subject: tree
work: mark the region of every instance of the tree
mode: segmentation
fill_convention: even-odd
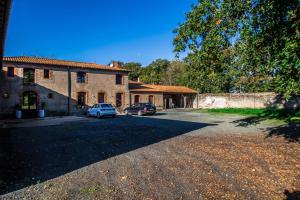
[[[285,98],[288,98],[294,95],[300,95],[300,62],[299,55],[300,51],[299,44],[300,39],[299,34],[294,38],[290,39],[291,38],[286,38],[285,41],[285,45],[283,51],[277,56],[275,61],[274,62],[275,67],[278,67],[278,70],[277,75],[275,79],[275,91],[281,93],[285,95]],[[299,25],[299,20],[298,23]]]
[[[186,63],[181,61],[172,61],[170,64],[170,65],[166,70],[163,76],[162,83],[165,85],[185,85],[186,83],[186,75],[185,77],[186,71]]]
[[[243,92],[262,91],[276,91],[284,94],[286,98],[292,95],[299,95],[299,14],[299,4],[298,0],[245,0],[237,1],[229,0],[225,1],[221,0],[199,0],[199,2],[186,16],[185,22],[181,24],[175,31],[176,35],[174,39],[174,51],[178,53],[188,51],[188,56],[184,59],[188,64],[188,73],[190,77],[188,84],[201,92],[218,92],[239,91]]]
[[[168,60],[164,59],[158,59],[154,61],[146,67],[142,69],[141,77],[140,77],[142,82],[146,83],[155,84],[162,84],[163,82],[163,77],[166,71],[170,65],[170,63]]]
[[[299,3],[294,0],[288,0],[284,1],[276,0],[260,0],[256,1],[253,1],[247,12],[247,15],[242,22],[239,41],[237,42],[236,49],[239,55],[236,60],[241,69],[240,84],[241,82],[245,91],[274,91],[283,93],[287,99],[292,94],[299,94],[295,86],[298,79],[287,72],[289,71],[296,76],[295,69],[300,56],[295,53],[296,45],[292,48],[287,47],[287,44],[297,43],[297,30],[299,36]],[[291,86],[287,91],[286,86]]]
[[[131,71],[128,76],[129,80],[137,81],[140,76],[141,76],[142,70],[141,66],[143,66],[139,63],[135,62],[128,62],[130,63],[125,63],[123,67],[127,69],[131,70]]]
[[[175,32],[177,34],[173,42],[176,53],[187,51],[188,55],[185,59],[189,66],[188,71],[190,78],[188,85],[202,92],[229,92],[231,88],[231,63],[233,58],[232,55],[232,45],[230,41],[235,37],[239,22],[239,19],[245,7],[246,1],[238,1],[204,0],[199,2],[199,4],[193,7],[191,12],[186,15],[186,19],[184,23],[179,25]]]

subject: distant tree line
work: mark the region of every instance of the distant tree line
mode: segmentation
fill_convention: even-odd
[[[151,63],[147,66],[143,67],[140,63],[134,62],[124,63],[124,67],[131,70],[129,74],[129,79],[132,80],[137,81],[139,78],[141,82],[151,84],[175,85],[185,85],[186,83],[186,79],[185,81],[187,67],[186,63],[182,61],[171,61],[164,59],[157,59]]]
[[[193,88],[202,93],[235,92],[259,92],[272,91],[283,94],[287,98],[293,95],[300,95],[300,63],[299,56],[300,52],[299,43],[300,39],[299,22],[300,15],[299,0],[224,0],[199,0],[198,5],[193,5],[191,11],[186,14],[185,21],[174,30],[176,35],[173,42],[175,52],[178,57],[184,51],[187,55],[182,61],[170,61],[162,59],[155,60],[150,65],[143,67],[138,63],[126,63],[125,67],[133,71],[129,74],[129,79],[136,80],[139,76],[141,81],[146,83],[176,85],[185,85]]]

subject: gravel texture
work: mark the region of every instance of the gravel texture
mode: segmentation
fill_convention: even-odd
[[[275,135],[269,136],[268,131],[272,126],[267,124],[243,127],[233,122],[242,118],[236,115],[212,115],[203,113],[181,112],[163,112],[155,116],[135,117],[120,116],[115,119],[103,119],[83,118],[74,122],[68,121],[61,124],[48,126],[1,129],[0,142],[0,199],[273,199],[300,199],[300,146],[298,141],[291,142],[284,137]]]

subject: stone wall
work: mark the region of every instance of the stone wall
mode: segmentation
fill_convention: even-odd
[[[278,107],[282,107],[293,108],[300,107],[300,98],[298,97],[293,99],[289,101],[285,101],[281,96],[275,93],[270,92],[268,93],[239,93],[231,94],[233,93],[213,94],[198,94],[198,108],[261,108],[277,106]]]

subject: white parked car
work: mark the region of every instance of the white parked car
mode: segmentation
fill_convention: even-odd
[[[87,114],[89,116],[93,116],[99,118],[106,116],[109,116],[116,117],[116,111],[114,107],[110,104],[104,103],[100,103],[92,106],[92,107],[88,109]]]

